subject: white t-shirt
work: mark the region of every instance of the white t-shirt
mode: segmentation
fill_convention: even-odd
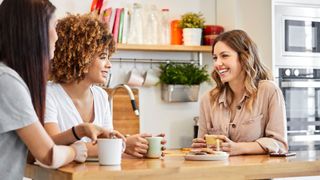
[[[65,131],[79,124],[83,123],[82,119],[72,100],[62,87],[61,85],[53,82],[48,82],[47,86],[46,103],[46,109],[44,121],[46,123],[57,123],[59,127],[61,132]],[[93,95],[94,105],[94,119],[93,123],[103,127],[110,130],[113,129],[112,120],[110,112],[110,107],[108,101],[108,95],[105,90],[99,87],[94,85],[90,89]]]

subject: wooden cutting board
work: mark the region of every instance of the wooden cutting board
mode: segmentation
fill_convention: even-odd
[[[127,92],[124,88],[118,88],[115,93],[113,99],[113,123],[114,129],[120,132],[125,135],[128,134],[130,135],[139,133],[139,118],[135,115],[131,105],[131,102],[129,96]],[[135,97],[137,107],[139,108],[139,93],[138,89],[132,89],[133,93]],[[111,94],[111,90],[113,89],[105,89],[110,96]]]

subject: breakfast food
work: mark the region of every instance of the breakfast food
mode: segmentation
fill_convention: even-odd
[[[198,148],[196,149],[192,149],[190,152],[191,154],[196,155],[216,155],[225,154],[225,152],[219,151],[215,151],[209,148]]]

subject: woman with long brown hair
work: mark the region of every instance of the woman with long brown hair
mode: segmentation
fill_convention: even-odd
[[[214,40],[212,52],[214,63],[214,69],[212,73],[212,78],[218,85],[202,97],[200,105],[199,133],[197,138],[193,140],[192,147],[206,147],[204,136],[207,134],[217,135],[216,137],[221,140],[220,149],[233,155],[248,154],[261,154],[275,152],[286,152],[288,148],[286,130],[286,123],[285,104],[281,91],[272,80],[272,76],[270,71],[260,60],[256,45],[244,31],[240,30],[233,30],[220,35]],[[211,147],[216,150],[216,144]]]
[[[84,143],[80,142],[73,143],[69,146],[65,146],[55,145],[51,138],[46,132],[42,125],[44,117],[47,74],[48,69],[49,59],[53,57],[54,45],[57,38],[55,27],[55,19],[54,15],[55,7],[47,0],[4,0],[0,6],[0,112],[0,163],[1,161],[0,170],[1,177],[8,179],[22,179],[24,171],[27,155],[27,149],[37,159],[39,164],[46,167],[57,168],[66,164],[74,160],[81,162],[85,161],[87,154],[87,149]],[[110,136],[110,132],[102,129],[92,136],[96,137],[99,135]]]

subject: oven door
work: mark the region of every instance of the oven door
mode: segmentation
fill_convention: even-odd
[[[288,138],[290,150],[309,150],[320,149],[320,81],[309,80],[303,79],[305,80],[290,80],[280,81],[280,87],[283,93],[286,104],[287,122],[288,134]]]

